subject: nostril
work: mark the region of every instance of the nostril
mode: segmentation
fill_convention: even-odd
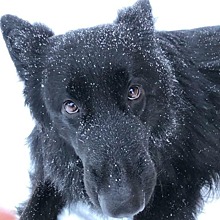
[[[102,195],[98,195],[98,199],[103,213],[108,216],[115,218],[131,218],[135,215],[143,210],[145,206],[145,201],[144,194],[142,195],[134,195],[129,197],[115,194],[113,195],[104,194]]]
[[[91,169],[90,172],[93,177],[93,178],[97,179],[99,177],[98,173],[96,169]]]
[[[89,180],[93,182],[97,182],[98,183],[102,177],[102,174],[96,169],[90,166],[91,167],[87,167],[85,171],[85,175],[87,176],[87,180]]]

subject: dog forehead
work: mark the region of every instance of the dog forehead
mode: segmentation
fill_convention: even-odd
[[[130,55],[123,46],[118,29],[113,27],[113,25],[106,25],[108,26],[103,26],[86,29],[83,29],[69,32],[63,35],[59,35],[51,38],[51,41],[47,51],[45,61],[47,70],[48,68],[50,72],[54,72],[62,77],[66,77],[67,74],[69,78],[82,78],[86,76],[91,75],[101,77],[105,74],[109,74],[121,70],[129,69],[132,59]]]
[[[70,57],[72,56],[76,59],[85,58],[90,56],[94,56],[103,57],[103,55],[106,57],[110,57],[114,55],[114,52],[123,52],[124,50],[123,45],[123,41],[120,36],[120,32],[117,27],[114,27],[114,25],[99,26],[85,29],[81,29],[74,31],[67,32],[66,34],[53,37],[51,40],[50,55],[59,55],[59,54]]]
[[[100,93],[100,89],[103,91],[107,90],[110,88],[116,88],[119,86],[126,85],[129,81],[130,77],[130,73],[125,69],[121,68],[117,66],[109,68],[103,68],[98,64],[94,64],[90,67],[80,68],[81,64],[77,66],[73,65],[69,66],[63,63],[59,65],[54,65],[48,68],[44,72],[44,78],[46,83],[53,87],[56,87],[56,90],[68,90],[66,89],[77,91],[82,91],[89,90],[93,91],[97,90],[98,93]]]
[[[127,65],[123,66],[114,62],[114,60],[108,59],[104,62],[97,61],[95,57],[88,57],[83,58],[82,56],[80,59],[70,58],[69,57],[65,59],[64,57],[58,60],[58,62],[52,62],[47,68],[44,74],[45,83],[47,84],[46,89],[51,88],[57,93],[65,95],[76,98],[78,100],[85,100],[92,95],[99,97],[103,95],[106,98],[115,91],[120,90],[128,84],[130,78],[130,74],[126,66]],[[55,92],[50,92],[53,94]]]

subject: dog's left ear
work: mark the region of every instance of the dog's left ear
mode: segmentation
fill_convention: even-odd
[[[147,38],[151,38],[153,37],[154,33],[154,20],[153,18],[151,6],[149,0],[138,0],[133,6],[123,9],[118,13],[118,17],[115,22],[118,26],[119,29],[122,34],[121,36],[124,40],[124,42],[128,42],[128,46],[132,46],[131,45],[139,47],[145,43]],[[152,38],[151,40],[152,43]]]
[[[128,26],[137,30],[138,29],[143,31],[152,32],[154,29],[153,19],[151,6],[149,0],[138,0],[133,6],[123,9],[118,13],[118,17],[114,23],[121,24]]]

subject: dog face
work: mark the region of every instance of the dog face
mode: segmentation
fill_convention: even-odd
[[[22,20],[12,16],[5,16],[2,20],[2,28],[4,37],[12,58],[17,68],[19,75],[25,84],[24,94],[33,116],[42,127],[56,130],[57,134],[67,143],[68,147],[73,149],[82,162],[84,187],[89,199],[106,214],[113,217],[128,217],[133,216],[142,210],[151,198],[156,182],[156,170],[149,147],[149,142],[152,131],[162,123],[167,123],[167,109],[169,105],[169,93],[172,86],[164,82],[169,70],[155,39],[150,6],[147,1],[138,1],[134,7],[122,10],[114,24],[79,30],[70,32],[64,35],[56,36],[44,26],[36,24],[32,25]],[[63,170],[68,175],[75,170]],[[48,164],[50,168],[56,164]]]

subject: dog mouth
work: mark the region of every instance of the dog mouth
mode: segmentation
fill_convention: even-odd
[[[142,188],[140,184],[137,183],[135,184],[127,182],[110,184],[106,185],[102,185],[102,187],[98,189],[96,185],[91,183],[86,184],[86,191],[89,197],[91,202],[96,208],[100,209],[101,213],[105,216],[115,218],[126,218],[131,219],[140,212],[143,211],[146,205],[151,197],[153,189],[152,189],[146,193],[146,190]]]
[[[144,209],[151,199],[156,183],[156,176],[154,167],[152,163],[148,163],[146,167],[145,172],[139,173],[134,173],[129,167],[125,170],[123,166],[118,165],[117,170],[111,169],[110,175],[104,166],[106,172],[97,172],[97,170],[92,167],[86,167],[84,171],[84,179],[85,189],[88,196],[91,202],[95,207],[99,209],[104,216],[115,218],[126,218],[133,219],[133,217],[144,210]]]

